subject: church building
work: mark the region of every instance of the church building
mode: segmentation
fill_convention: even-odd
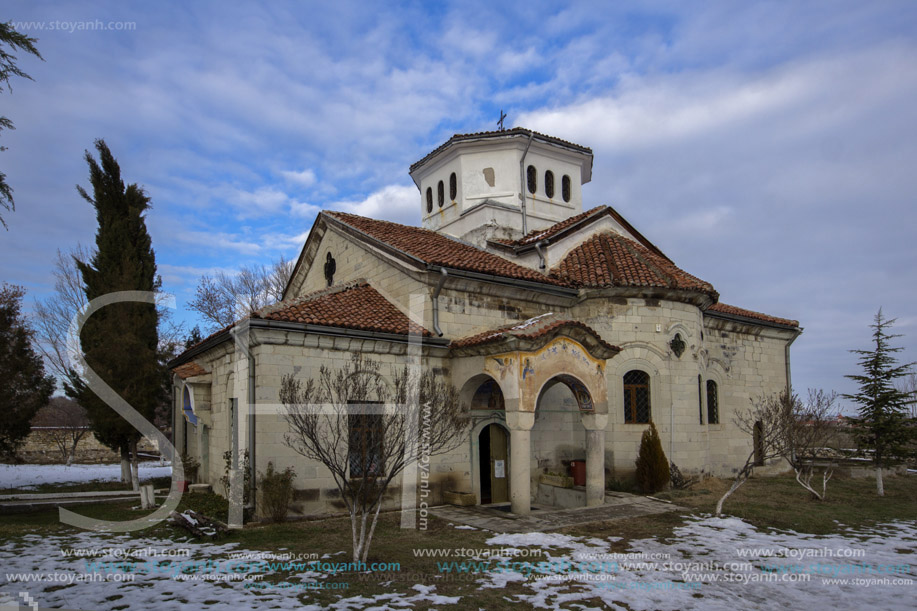
[[[320,212],[303,247],[282,300],[209,337],[174,360],[174,446],[200,460],[199,480],[224,493],[225,455],[235,443],[248,449],[252,470],[263,473],[269,460],[279,469],[294,466],[297,512],[307,516],[342,511],[338,492],[325,466],[307,461],[283,443],[288,427],[278,403],[282,377],[291,374],[304,381],[318,376],[320,366],[338,367],[358,351],[384,364],[400,364],[419,354],[424,367],[437,368],[459,392],[470,413],[467,433],[457,450],[432,458],[430,478],[436,503],[446,491],[469,492],[476,504],[510,503],[512,513],[527,515],[533,504],[600,505],[610,482],[632,478],[641,436],[651,420],[658,430],[666,456],[684,472],[731,476],[755,447],[754,436],[738,430],[732,419],[755,399],[780,392],[790,386],[790,346],[802,331],[798,322],[724,304],[713,285],[682,269],[610,205],[583,210],[582,187],[592,179],[592,149],[526,129],[455,135],[409,168],[418,190],[419,227],[330,211]],[[567,473],[572,461],[585,462],[585,485],[564,493],[542,483],[543,474]]]

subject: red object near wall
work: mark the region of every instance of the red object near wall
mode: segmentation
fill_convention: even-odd
[[[570,471],[574,481],[575,486],[586,486],[586,465],[585,461],[573,460],[570,464]]]

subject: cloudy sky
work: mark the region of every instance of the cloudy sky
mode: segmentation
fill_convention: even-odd
[[[15,192],[17,211],[3,214],[11,229],[0,232],[0,279],[26,286],[32,299],[49,295],[56,250],[94,243],[95,220],[92,208],[76,194],[75,184],[88,185],[84,151],[103,137],[118,158],[126,181],[142,184],[154,203],[147,219],[166,289],[175,293],[182,311],[201,274],[297,255],[318,211],[331,208],[418,225],[421,200],[407,173],[408,166],[453,134],[493,129],[502,107],[510,125],[528,127],[594,148],[593,182],[584,188],[585,206],[611,204],[683,268],[714,284],[726,303],[800,320],[805,332],[793,347],[793,385],[851,391],[844,374],[857,372],[851,349],[869,347],[869,324],[879,307],[895,318],[905,359],[917,359],[917,209],[917,3],[906,1],[557,3],[535,1],[430,3],[270,2],[261,7],[223,2],[43,2],[5,1],[0,16],[36,38],[45,62],[22,56],[19,63],[35,80],[13,82],[13,91],[0,94],[1,113],[14,121],[17,130],[2,132],[0,166]]]

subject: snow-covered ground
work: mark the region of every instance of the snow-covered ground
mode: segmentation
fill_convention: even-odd
[[[79,483],[94,481],[118,481],[121,475],[120,464],[97,464],[91,465],[75,464],[70,466],[62,465],[18,465],[0,464],[0,490],[12,488],[30,489],[42,484]],[[157,462],[141,462],[138,467],[140,479],[158,477],[171,477],[171,466],[162,466]]]
[[[613,540],[545,533],[495,535],[487,543],[500,548],[541,549],[542,556],[517,556],[508,562],[546,562],[539,573],[520,565],[479,573],[477,588],[500,588],[511,581],[520,583],[524,593],[503,596],[523,608],[594,609],[597,598],[608,607],[637,610],[786,608],[805,609],[913,609],[917,585],[917,523],[900,521],[829,536],[761,531],[737,518],[689,518],[668,540],[646,539],[632,542],[625,558],[611,551]],[[303,605],[298,599],[304,588],[342,580],[320,566],[292,577],[290,588],[251,589],[252,578],[264,569],[232,558],[257,557],[264,552],[240,550],[236,544],[187,545],[170,541],[82,533],[68,536],[27,535],[0,545],[0,565],[5,570],[0,587],[0,604],[27,591],[41,607],[108,609],[124,606],[151,609],[319,609],[318,605]],[[458,597],[440,596],[433,585],[414,585],[371,597],[347,596],[347,590],[336,592],[332,609],[405,609],[423,601],[437,608],[476,609],[474,594]],[[117,549],[144,549],[161,550],[190,549],[190,556],[168,559],[162,571],[137,573],[134,581],[66,582],[92,573],[86,562],[124,561]],[[104,555],[90,559],[63,556],[61,549],[104,549]],[[191,566],[191,580],[174,579],[176,568]],[[16,574],[43,576],[42,581],[13,581]],[[232,581],[202,579],[232,573],[242,580]]]

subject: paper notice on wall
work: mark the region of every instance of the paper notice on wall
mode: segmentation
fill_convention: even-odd
[[[494,465],[494,478],[505,478],[505,460],[495,460]]]

